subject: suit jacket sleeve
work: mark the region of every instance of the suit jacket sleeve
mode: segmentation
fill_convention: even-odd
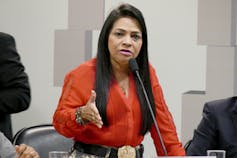
[[[210,106],[209,102],[204,105],[203,113],[203,117],[200,123],[194,133],[193,139],[191,143],[186,152],[187,152],[187,155],[194,155],[196,156],[201,155],[199,156],[207,155],[207,150],[215,148],[215,144],[217,144],[216,140],[217,140],[216,136],[217,132],[216,127],[215,111],[214,106]]]
[[[14,113],[22,111],[28,108],[29,107],[30,99],[30,88],[27,74],[24,71],[24,67],[21,62],[19,54],[17,52],[14,38],[12,36],[5,34],[0,33],[0,114],[9,113]]]

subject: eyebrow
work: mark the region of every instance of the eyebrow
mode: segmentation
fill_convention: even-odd
[[[116,28],[115,31],[121,31],[126,32],[126,30],[121,28]],[[142,34],[142,32],[140,31],[131,31],[131,33]]]

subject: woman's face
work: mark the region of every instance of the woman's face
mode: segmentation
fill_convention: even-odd
[[[115,22],[112,28],[108,38],[108,47],[110,54],[110,59],[112,64],[116,63],[121,64],[128,64],[129,59],[137,57],[140,51],[143,42],[142,39],[142,32],[140,28],[140,26],[137,20],[133,18],[129,17],[124,17],[120,18],[116,21]]]

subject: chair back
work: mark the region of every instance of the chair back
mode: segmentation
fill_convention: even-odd
[[[184,146],[185,151],[187,152],[188,149],[191,143],[192,143],[192,139],[191,139],[187,141]]]
[[[39,154],[41,158],[47,158],[48,156],[49,151],[70,151],[74,143],[74,141],[59,134],[54,128],[52,124],[45,124],[41,125],[33,126],[26,128],[24,128],[20,130],[14,135],[13,142],[14,145],[18,145],[23,143],[32,146]]]

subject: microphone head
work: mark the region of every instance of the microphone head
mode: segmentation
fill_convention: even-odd
[[[131,58],[129,61],[129,66],[132,72],[135,72],[139,70],[139,68],[135,58]]]

